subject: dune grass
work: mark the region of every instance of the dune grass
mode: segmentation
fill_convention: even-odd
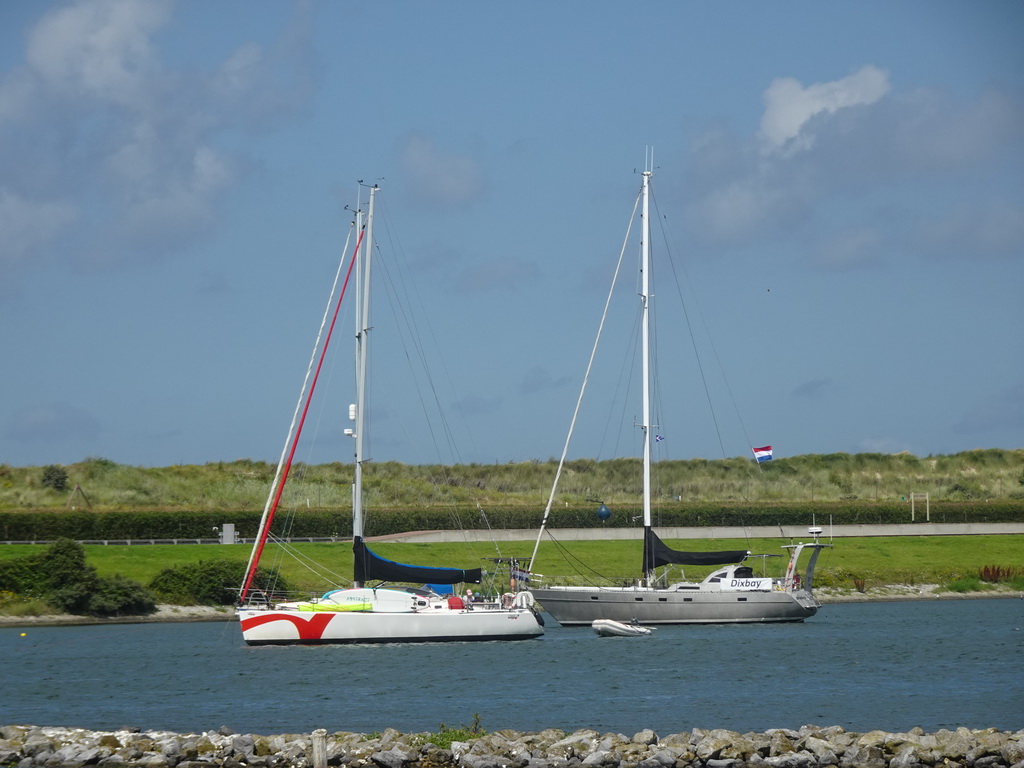
[[[748,457],[658,461],[652,473],[655,499],[684,502],[758,502],[897,501],[913,493],[928,493],[931,499],[963,501],[1024,498],[1024,450],[987,449],[924,457],[909,454],[845,453],[783,457],[758,465]],[[99,457],[62,467],[67,478],[55,489],[51,467],[16,467],[0,464],[0,510],[64,509],[69,506],[99,510],[261,510],[276,467],[271,464],[249,460],[151,468],[122,465]],[[428,507],[443,505],[544,508],[557,465],[551,459],[497,464],[419,465],[385,462],[369,463],[364,479],[368,505],[374,508]],[[632,502],[640,491],[639,460],[632,457],[606,460],[578,459],[567,462],[559,487],[558,501],[573,506],[598,497],[611,505]],[[352,465],[332,463],[320,465],[296,465],[283,504],[312,509],[349,509]]]

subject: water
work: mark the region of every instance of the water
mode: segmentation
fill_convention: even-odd
[[[247,648],[233,622],[0,629],[0,723],[77,726],[102,730],[126,726],[194,733],[226,725],[237,731],[259,733],[308,732],[320,726],[331,731],[436,731],[441,723],[454,727],[471,723],[476,714],[485,730],[593,729],[631,734],[648,727],[663,735],[716,726],[742,732],[807,724],[840,725],[853,731],[994,727],[1013,730],[1024,726],[1024,599],[829,605],[806,624],[663,627],[647,638],[599,638],[589,629],[550,628],[542,640],[507,643]]]

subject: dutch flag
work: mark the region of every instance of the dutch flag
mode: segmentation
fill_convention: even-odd
[[[771,460],[773,458],[772,453],[772,446],[768,445],[763,447],[753,448],[753,453],[755,458],[758,463]]]

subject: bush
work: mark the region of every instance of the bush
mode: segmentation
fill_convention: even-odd
[[[140,615],[153,612],[156,606],[151,594],[142,586],[123,577],[101,578],[86,562],[84,549],[81,545],[68,539],[60,539],[39,553],[0,563],[0,590],[11,592],[23,600],[40,600],[60,612],[91,616]]]
[[[155,600],[151,592],[138,583],[119,575],[108,578],[100,578],[96,587],[89,597],[87,613],[94,616],[141,615],[150,614],[156,610]]]
[[[458,741],[465,741],[486,735],[486,731],[481,727],[480,715],[475,713],[473,717],[472,724],[452,727],[440,722],[438,731],[434,733],[428,733],[413,740],[413,745],[421,745],[429,742],[441,749],[450,749],[453,742]]]
[[[49,465],[43,468],[42,479],[42,485],[59,492],[66,491],[68,484],[68,475],[66,471],[63,467],[56,465]]]
[[[222,560],[207,560],[192,564],[164,569],[151,580],[149,587],[163,600],[180,605],[194,604],[205,605],[233,605],[237,600],[239,588],[244,580],[246,567],[244,563]],[[290,590],[275,569],[258,568],[253,583],[253,589],[269,592]]]
[[[997,583],[1010,582],[1017,578],[1024,577],[1024,570],[1014,566],[984,565],[979,572],[979,577],[982,581],[990,583]]]
[[[976,576],[966,576],[954,580],[945,586],[945,590],[958,593],[981,592],[992,587],[982,582],[980,578]]]

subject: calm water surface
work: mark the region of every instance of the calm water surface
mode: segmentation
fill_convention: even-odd
[[[196,623],[0,629],[0,722],[110,729],[127,725],[186,732],[229,726],[240,733],[308,732],[320,726],[331,731],[435,731],[441,723],[454,726],[470,723],[476,713],[487,730],[593,729],[631,734],[648,727],[662,734],[714,727],[743,731],[810,724],[839,725],[855,731],[993,727],[1013,730],[1024,726],[1024,599],[830,605],[803,625],[663,627],[647,638],[599,638],[588,629],[550,627],[542,640],[507,643],[247,648],[235,623]]]

